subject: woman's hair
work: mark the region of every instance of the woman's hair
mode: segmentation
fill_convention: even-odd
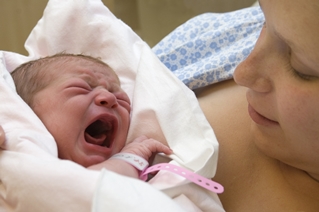
[[[27,62],[17,67],[11,74],[13,78],[16,88],[18,95],[32,108],[33,98],[36,93],[44,89],[50,82],[55,75],[59,73],[58,69],[64,65],[67,62],[81,58],[84,59],[99,63],[105,66],[109,67],[108,65],[99,59],[90,56],[79,54],[59,53],[54,55],[45,57]]]

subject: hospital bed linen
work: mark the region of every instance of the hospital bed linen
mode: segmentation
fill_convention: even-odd
[[[164,38],[156,45],[153,47],[153,51],[168,68],[182,81],[190,88],[194,89],[202,87],[232,78],[236,66],[248,56],[253,48],[259,35],[264,22],[264,17],[260,7],[250,7],[239,10],[225,13],[207,13],[194,17],[177,28]]]

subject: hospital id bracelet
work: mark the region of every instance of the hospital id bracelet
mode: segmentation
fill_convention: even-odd
[[[216,193],[222,193],[224,190],[223,186],[218,183],[201,176],[182,167],[167,163],[162,163],[154,165],[148,168],[147,168],[149,164],[145,159],[139,156],[133,154],[127,153],[118,153],[114,155],[110,158],[115,158],[123,160],[135,167],[137,169],[141,171],[140,178],[142,180],[146,181],[148,177],[148,174],[157,171],[163,170],[172,172],[187,179],[196,184],[206,189]]]
[[[151,172],[163,170],[169,171],[181,176],[202,187],[213,192],[218,193],[222,193],[224,190],[223,186],[218,183],[201,176],[184,168],[172,164],[166,163],[161,163],[152,166],[146,169],[142,173],[140,177],[142,179],[143,179],[147,178],[147,174],[151,173]]]
[[[148,167],[149,163],[143,158],[139,156],[133,154],[127,153],[118,153],[114,155],[110,158],[115,158],[123,160],[135,167],[137,169],[141,171],[143,171]]]

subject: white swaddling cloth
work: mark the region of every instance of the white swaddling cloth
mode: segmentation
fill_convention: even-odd
[[[200,109],[195,96],[184,84],[174,77],[152,52],[150,48],[127,26],[119,20],[98,0],[50,0],[41,19],[32,31],[25,44],[29,57],[10,52],[2,52],[2,58],[0,89],[0,122],[6,133],[6,142],[1,144],[0,161],[0,211],[107,211],[183,211],[183,205],[193,205],[200,210],[223,211],[217,195],[186,182],[182,178],[163,172],[151,182],[154,187],[140,181],[121,176],[106,170],[100,172],[88,170],[72,162],[58,159],[56,144],[41,122],[27,105],[15,94],[11,79],[8,73],[23,62],[64,51],[70,53],[81,53],[99,57],[113,68],[119,76],[123,87],[132,100],[132,120],[128,138],[129,141],[141,134],[167,142],[174,151],[172,158],[177,163],[208,178],[213,177],[216,169],[218,144],[213,132]],[[170,198],[179,200],[174,202]]]

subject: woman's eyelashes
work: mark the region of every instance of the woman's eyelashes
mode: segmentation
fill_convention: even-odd
[[[295,68],[296,66],[294,62],[294,61],[298,61],[297,57],[293,54],[292,50],[290,49],[289,53],[289,57],[290,61],[289,62],[290,70],[295,77],[302,80],[307,81],[314,80],[312,79],[318,78],[315,76],[310,74],[305,71],[302,71],[305,69]],[[302,65],[301,67],[303,67]]]
[[[305,74],[302,73],[293,68],[291,68],[292,70],[292,72],[294,76],[299,78],[300,79],[307,81],[309,81],[317,77]]]

